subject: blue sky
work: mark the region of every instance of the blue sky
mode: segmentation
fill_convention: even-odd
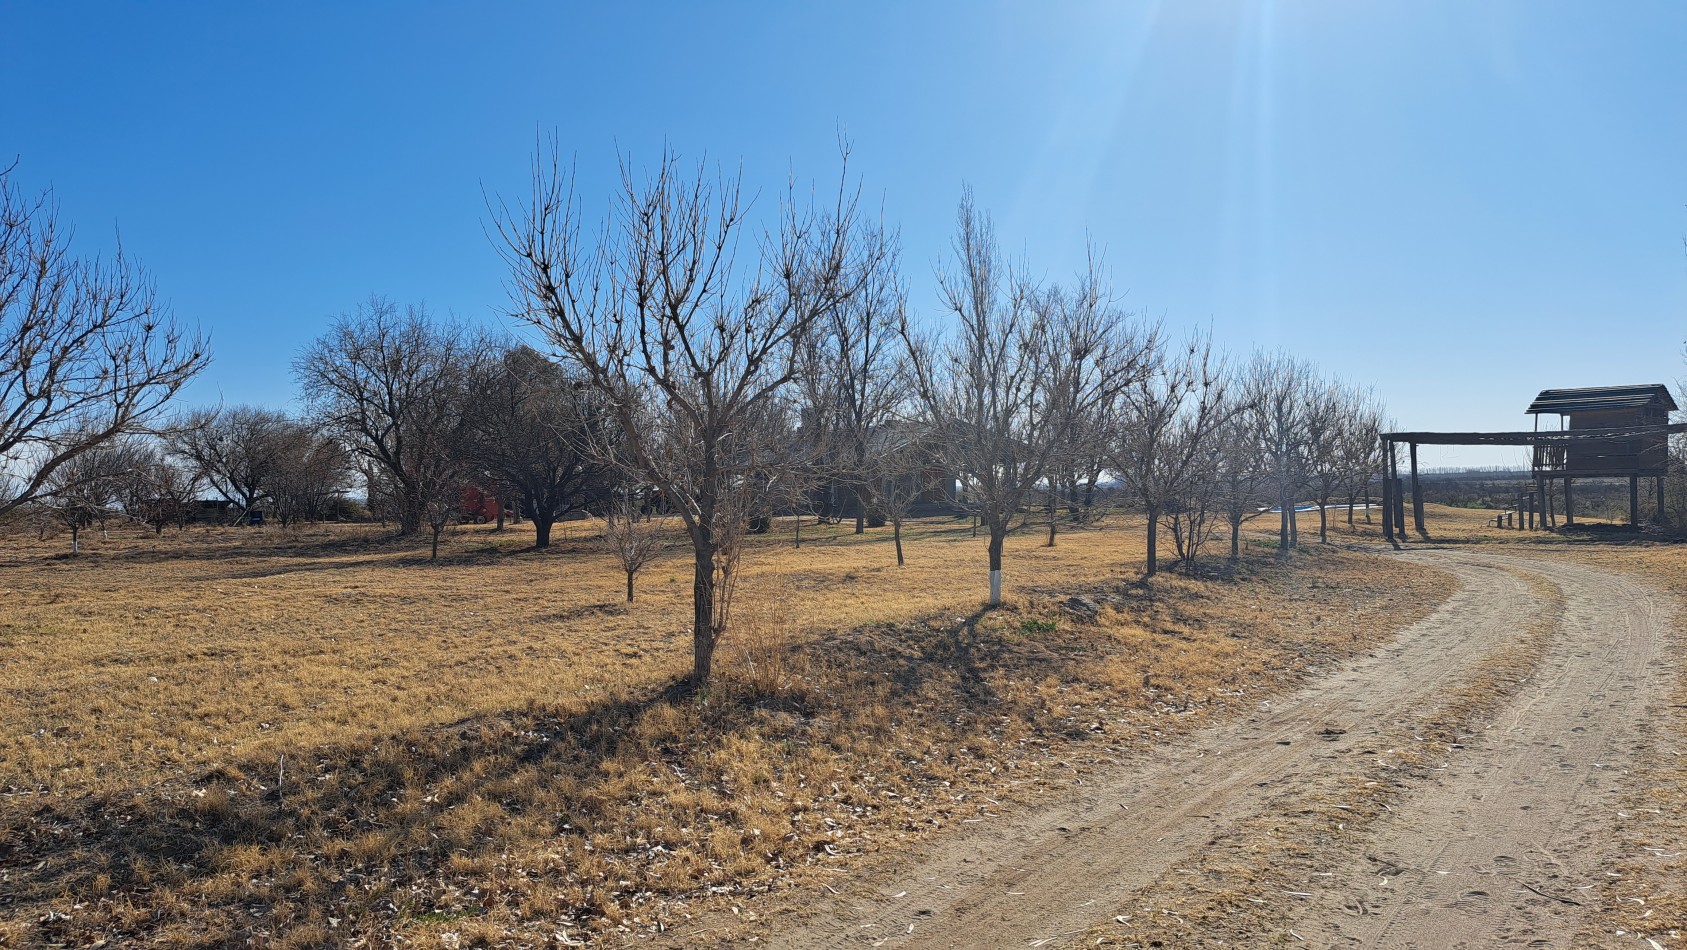
[[[901,235],[914,305],[936,313],[931,266],[944,253],[964,182],[993,214],[1004,248],[1053,280],[1072,274],[1093,237],[1128,305],[1180,327],[1209,324],[1230,348],[1287,347],[1352,380],[1373,384],[1405,428],[1525,429],[1522,409],[1539,388],[1678,380],[1687,311],[1687,3],[1342,2],[622,4],[111,4],[0,1],[0,156],[16,156],[25,188],[53,185],[85,251],[109,248],[117,228],[183,318],[213,333],[215,361],[186,402],[288,402],[291,357],[337,314],[373,292],[494,323],[506,304],[501,263],[482,233],[482,190],[521,193],[537,135],[555,133],[576,159],[587,198],[599,202],[615,181],[617,152],[645,162],[668,141],[683,154],[738,165],[768,211],[787,175],[835,182],[839,130],[853,141],[852,170]],[[1427,465],[1509,461],[1454,448],[1429,454]]]

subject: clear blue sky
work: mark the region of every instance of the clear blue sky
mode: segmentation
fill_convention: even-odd
[[[848,133],[868,196],[902,232],[915,305],[934,313],[931,265],[944,252],[963,182],[994,215],[1004,246],[1053,279],[1079,266],[1087,233],[1100,244],[1127,304],[1182,326],[1209,322],[1232,349],[1286,346],[1379,391],[1407,428],[1524,429],[1523,408],[1538,388],[1678,380],[1687,309],[1687,3],[1483,2],[700,4],[143,4],[0,1],[0,156],[17,156],[24,187],[53,185],[86,251],[109,246],[116,226],[183,318],[213,333],[215,362],[186,401],[283,403],[293,397],[290,358],[334,316],[373,292],[492,322],[506,304],[500,262],[482,234],[482,190],[521,192],[537,134],[557,132],[594,200],[614,183],[617,149],[645,161],[667,140],[683,153],[740,164],[767,209],[787,173],[834,181],[838,130]],[[1507,461],[1454,450],[1429,454],[1428,464]]]

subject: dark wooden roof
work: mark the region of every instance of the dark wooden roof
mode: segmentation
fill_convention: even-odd
[[[1678,408],[1665,385],[1659,384],[1563,389],[1542,390],[1525,412],[1531,414],[1552,413],[1561,414],[1612,409],[1639,408],[1662,408],[1672,412]]]

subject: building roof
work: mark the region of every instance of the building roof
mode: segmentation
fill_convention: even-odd
[[[1526,410],[1527,414],[1555,413],[1559,414],[1614,409],[1643,408],[1661,408],[1669,412],[1679,409],[1664,384],[1644,384],[1638,385],[1542,390]]]

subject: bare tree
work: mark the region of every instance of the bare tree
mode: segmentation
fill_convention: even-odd
[[[430,561],[437,561],[441,537],[446,527],[461,518],[461,492],[471,470],[461,456],[447,456],[449,464],[430,465],[420,469],[412,488],[412,502],[422,522],[429,531]]]
[[[639,508],[628,497],[622,497],[610,510],[606,519],[604,542],[626,576],[626,603],[634,603],[634,586],[636,574],[653,561],[672,545],[669,518],[658,516],[640,516]]]
[[[193,410],[174,421],[165,437],[172,453],[190,465],[198,479],[239,508],[234,517],[241,518],[268,500],[291,450],[286,438],[289,419],[279,411],[247,405],[224,408]]]
[[[1139,375],[1147,345],[1111,304],[1094,265],[1071,292],[1040,288],[1002,266],[990,220],[977,210],[969,189],[959,207],[952,268],[939,273],[940,293],[959,326],[949,338],[930,338],[918,332],[905,315],[899,325],[908,348],[915,390],[947,460],[966,482],[966,499],[987,531],[991,606],[1000,605],[1004,540],[1023,510],[1062,468],[1080,422],[1096,407]]]
[[[386,298],[372,297],[350,314],[344,314],[294,362],[294,369],[313,412],[357,455],[368,463],[371,505],[380,497],[391,503],[402,534],[415,534],[425,525],[432,531],[432,553],[436,559],[439,535],[460,506],[460,493],[471,472],[460,449],[467,412],[466,381],[483,347],[460,324],[434,320],[422,306],[408,306],[402,311]]]
[[[1229,560],[1233,568],[1239,563],[1241,552],[1241,529],[1243,524],[1261,513],[1261,499],[1270,477],[1251,406],[1242,401],[1237,407],[1238,411],[1215,432],[1213,440],[1216,454],[1215,481],[1219,504],[1228,526],[1230,539]],[[1255,392],[1255,384],[1245,376],[1236,382],[1236,389],[1243,394]],[[1257,364],[1250,364],[1249,373],[1257,368]]]
[[[1157,351],[1152,371],[1126,390],[1113,460],[1115,468],[1142,507],[1147,521],[1145,580],[1158,572],[1158,528],[1163,516],[1186,509],[1199,518],[1179,523],[1175,540],[1181,557],[1189,557],[1203,539],[1210,486],[1216,465],[1218,442],[1214,435],[1234,413],[1223,358],[1214,351],[1210,334],[1195,334],[1177,352]]]
[[[853,509],[856,534],[883,524],[884,513],[876,491],[874,440],[894,420],[905,395],[896,363],[900,348],[896,329],[907,298],[897,268],[895,240],[881,231],[867,231],[862,240],[880,249],[864,256],[876,266],[859,277],[860,290],[816,323],[800,348],[803,428],[814,445],[822,470],[818,475],[846,491]]]
[[[288,419],[274,431],[272,437],[277,447],[278,465],[269,485],[269,496],[277,520],[284,527],[307,521],[325,520],[335,513],[350,485],[353,468],[350,454],[342,442],[331,433],[305,419]]]
[[[1116,398],[1110,398],[1096,406],[1088,418],[1080,420],[1075,432],[1064,471],[1057,479],[1053,489],[1064,494],[1068,516],[1077,524],[1087,524],[1096,520],[1099,514],[1096,504],[1101,478],[1109,472],[1109,460],[1113,447],[1113,427],[1119,409]],[[1054,527],[1051,520],[1049,541],[1052,547]]]
[[[1687,526],[1687,432],[1673,433],[1668,437],[1664,491],[1664,512],[1667,522],[1676,526]],[[1677,403],[1687,408],[1687,379],[1677,384]],[[1687,411],[1680,411],[1673,416],[1672,422],[1687,422]],[[1687,360],[1687,346],[1683,346],[1683,357]]]
[[[915,423],[888,424],[877,432],[873,442],[867,477],[875,484],[875,499],[891,526],[897,566],[905,566],[903,528],[911,511],[928,489],[928,474],[941,464],[940,456],[929,443],[930,432]]]
[[[1328,508],[1331,500],[1348,476],[1343,452],[1347,427],[1355,407],[1351,394],[1338,382],[1313,378],[1305,387],[1303,409],[1306,428],[1305,475],[1318,507],[1320,544],[1328,544]]]
[[[1255,354],[1245,377],[1246,387],[1243,400],[1247,408],[1248,422],[1257,445],[1258,457],[1280,515],[1279,530],[1279,553],[1287,555],[1298,541],[1295,520],[1296,494],[1304,484],[1308,446],[1306,418],[1306,392],[1316,375],[1309,364],[1283,354]]]
[[[71,531],[72,553],[80,553],[80,531],[98,522],[103,524],[119,509],[126,481],[132,477],[141,461],[135,445],[122,438],[102,442],[78,454],[56,467],[46,486],[45,501],[59,521]]]
[[[852,297],[880,249],[856,242],[856,199],[841,188],[835,207],[826,213],[798,206],[790,189],[775,232],[763,236],[759,265],[748,269],[736,257],[746,222],[739,180],[686,172],[671,152],[641,181],[625,163],[618,200],[594,242],[583,239],[570,174],[561,170],[554,145],[535,161],[531,202],[514,210],[501,201],[491,207],[501,252],[511,269],[516,315],[533,323],[606,402],[622,434],[613,455],[625,469],[656,488],[684,523],[693,551],[693,682],[708,680],[716,647],[728,629],[735,568],[746,521],[765,507],[765,495],[790,461],[791,448],[777,437],[790,430],[780,392],[796,376],[796,344]]]
[[[467,417],[465,450],[476,467],[486,472],[493,482],[514,494],[534,528],[536,548],[549,547],[553,525],[569,513],[582,510],[608,497],[612,468],[603,449],[618,440],[613,416],[600,393],[530,347],[515,346],[482,363],[470,385],[473,410]]]
[[[155,534],[161,534],[168,525],[184,527],[191,512],[199,484],[192,471],[177,462],[158,444],[137,444],[133,451],[133,468],[121,482],[120,499],[125,514],[153,528]]]
[[[1340,430],[1337,454],[1341,476],[1340,483],[1347,499],[1347,523],[1350,529],[1355,525],[1354,509],[1362,492],[1366,494],[1366,524],[1372,521],[1368,492],[1371,483],[1383,470],[1381,434],[1385,428],[1386,411],[1378,399],[1369,391],[1351,389],[1348,394],[1351,403],[1348,414]]]
[[[12,167],[0,170],[0,515],[24,505],[53,486],[64,486],[59,470],[82,455],[119,436],[144,431],[179,389],[208,365],[206,340],[181,328],[157,297],[155,287],[143,269],[118,250],[109,260],[73,256],[70,230],[60,228],[57,203],[49,192],[26,198],[11,180]]]

